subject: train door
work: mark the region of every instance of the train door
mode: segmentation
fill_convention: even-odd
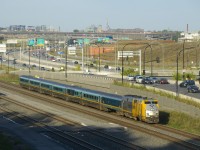
[[[102,100],[100,96],[98,96],[99,109],[102,110]]]
[[[135,119],[138,118],[138,100],[134,99],[133,102],[132,106],[133,104],[132,108],[132,112],[133,116]]]
[[[138,101],[138,118],[141,122],[142,118],[142,109],[141,108],[142,106],[140,101]]]

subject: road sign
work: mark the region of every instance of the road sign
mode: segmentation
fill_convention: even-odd
[[[90,39],[84,39],[84,44],[89,44],[90,43]]]
[[[76,47],[68,47],[68,54],[71,55],[76,55]]]
[[[36,41],[37,41],[36,44],[38,46],[44,46],[44,42],[45,42],[43,38],[37,38]]]
[[[7,44],[17,44],[17,40],[13,39],[8,39],[7,42]]]
[[[35,44],[35,40],[34,39],[30,39],[28,42],[28,46],[34,46]]]
[[[60,51],[58,52],[56,52],[60,55],[64,54],[64,52]]]
[[[6,52],[6,44],[0,44],[0,52]]]
[[[133,51],[123,51],[123,57],[128,57],[126,56],[130,57],[133,57]],[[122,51],[118,51],[118,58],[121,57],[122,57]]]

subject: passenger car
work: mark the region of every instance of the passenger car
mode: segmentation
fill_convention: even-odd
[[[156,83],[161,84],[169,84],[169,83],[167,79],[168,78],[161,78],[157,80]]]
[[[153,84],[154,83],[152,79],[149,77],[144,77],[142,80],[142,84]]]
[[[104,68],[107,69],[110,67],[107,65],[105,65]]]
[[[40,70],[45,70],[45,67],[41,67]]]
[[[195,81],[193,80],[186,80],[182,82],[178,85],[181,87],[186,87],[190,85],[195,85]]]
[[[34,65],[33,63],[32,67],[36,67],[35,63]]]
[[[116,70],[119,70],[117,71],[121,70],[120,67],[116,67]]]
[[[150,79],[154,82],[152,83],[156,83],[158,80],[158,78],[156,77],[150,77]]]
[[[24,63],[24,64],[21,65],[24,67],[28,66]]]
[[[133,81],[134,80],[134,76],[132,75],[128,75],[127,78],[128,81]]]
[[[137,76],[136,79],[136,83],[142,83],[143,77],[144,76]]]
[[[199,87],[198,87],[195,85],[189,85],[187,88],[188,92],[195,93],[199,92]]]

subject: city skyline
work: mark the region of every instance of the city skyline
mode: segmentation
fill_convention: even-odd
[[[189,26],[189,31],[191,32],[200,30],[200,25],[197,23],[200,22],[200,17],[196,14],[198,14],[198,8],[200,1],[196,0],[178,0],[174,1],[170,0],[162,0],[164,1],[156,0],[152,1],[144,0],[139,1],[133,0],[116,1],[112,0],[108,1],[104,0],[100,1],[90,0],[80,1],[82,0],[76,0],[76,2],[67,0],[56,0],[58,1],[45,0],[41,1],[37,0],[28,2],[24,0],[7,1],[1,0],[0,1],[3,7],[0,10],[1,15],[0,20],[0,27],[7,27],[11,25],[19,25],[34,26],[43,25],[52,26],[56,28],[60,28],[61,31],[68,32],[77,29],[81,30],[93,25],[97,26],[102,25],[103,29],[107,29],[107,23],[113,29],[121,28],[122,29],[128,29],[141,28],[148,32],[148,30],[155,31],[163,30],[165,29],[175,31],[186,31],[187,23]]]

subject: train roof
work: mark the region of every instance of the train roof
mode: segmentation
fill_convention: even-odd
[[[36,78],[32,76],[29,76],[23,75],[19,77],[22,78],[27,78],[32,80],[37,81],[44,83],[50,84],[53,85],[53,84],[63,87],[70,87],[72,86],[68,85],[56,82],[47,80],[40,78]]]
[[[94,90],[84,88],[76,86],[69,85],[61,83],[56,82],[43,79],[39,78],[34,78],[36,77],[23,75],[19,77],[22,78],[27,78],[33,80],[42,82],[50,84],[54,85],[52,84],[54,84],[59,86],[68,88],[76,90],[83,92],[85,92],[89,94],[94,94],[98,96],[99,94],[99,96],[103,96],[116,99],[117,100],[121,101],[123,96],[115,94],[108,93]]]

